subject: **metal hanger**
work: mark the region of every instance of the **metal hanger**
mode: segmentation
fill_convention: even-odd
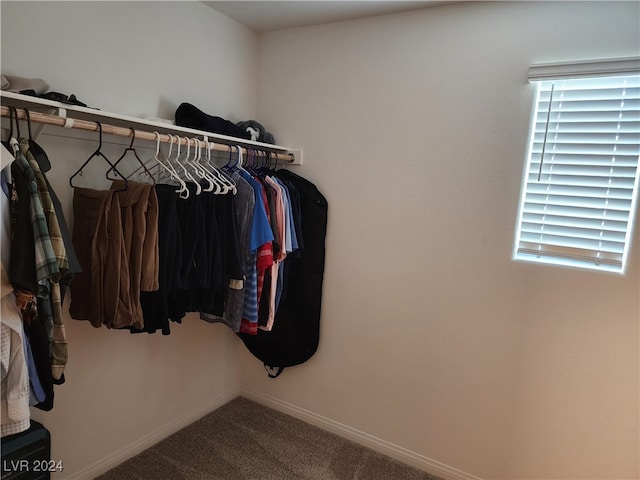
[[[124,185],[123,189],[113,190],[114,192],[127,190],[128,186],[128,182],[126,178],[118,171],[110,160],[103,154],[101,150],[102,146],[102,126],[100,122],[97,122],[99,133],[99,145],[95,152],[91,155],[69,179],[69,183],[72,188],[78,188],[78,186],[73,184],[73,180],[77,175],[82,175],[82,171],[85,166],[95,157],[101,157],[110,167],[105,175],[108,180],[109,178],[107,175],[109,171],[113,170],[117,174],[124,180]]]

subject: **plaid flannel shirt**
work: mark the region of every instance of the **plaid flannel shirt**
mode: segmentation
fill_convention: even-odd
[[[34,171],[30,166],[24,155],[20,150],[17,145],[14,145],[15,163],[23,172],[27,179],[30,198],[30,202],[31,218],[33,226],[36,255],[36,277],[41,289],[37,296],[45,297],[48,295],[50,279],[58,281],[59,275],[59,270],[57,260],[52,246],[48,227],[39,194]]]
[[[50,279],[50,293],[48,297],[41,300],[40,314],[45,325],[50,344],[52,374],[54,379],[60,380],[67,362],[67,342],[63,316],[61,294],[59,279],[65,276],[69,266],[67,254],[54,205],[51,198],[45,178],[37,162],[29,149],[29,139],[19,138],[20,150],[26,159],[35,176],[39,194],[48,229],[50,239],[54,255],[57,261],[59,275]]]

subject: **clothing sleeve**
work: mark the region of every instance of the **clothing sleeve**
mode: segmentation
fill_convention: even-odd
[[[150,188],[146,216],[146,233],[144,238],[143,247],[142,271],[140,291],[155,291],[159,290],[159,253],[158,230],[158,201],[155,188]]]
[[[22,339],[22,321],[15,303],[15,296],[11,293],[2,298],[2,322],[0,326],[1,346],[2,352],[1,359],[2,369],[1,419],[1,436],[11,435],[28,429],[30,425],[30,417],[29,402],[30,394],[27,368]]]

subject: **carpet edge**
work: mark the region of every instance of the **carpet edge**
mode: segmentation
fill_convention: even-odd
[[[352,441],[360,445],[378,452],[410,466],[447,480],[482,480],[481,478],[465,472],[372,435],[282,400],[252,389],[244,387],[240,391],[240,396],[294,417],[320,428]]]
[[[70,476],[65,478],[65,480],[89,480],[103,474],[154,445],[187,426],[224,405],[239,396],[241,391],[238,387],[234,389],[218,396],[211,402],[202,407],[193,410],[179,417],[168,422],[159,428],[151,432],[121,448],[116,451]]]

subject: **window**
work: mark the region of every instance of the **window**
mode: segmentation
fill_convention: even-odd
[[[631,241],[635,203],[638,197],[640,144],[640,62],[637,58],[621,61],[534,67],[530,70],[530,79],[537,87],[535,109],[531,124],[529,149],[523,183],[513,259],[587,268],[623,273]]]

